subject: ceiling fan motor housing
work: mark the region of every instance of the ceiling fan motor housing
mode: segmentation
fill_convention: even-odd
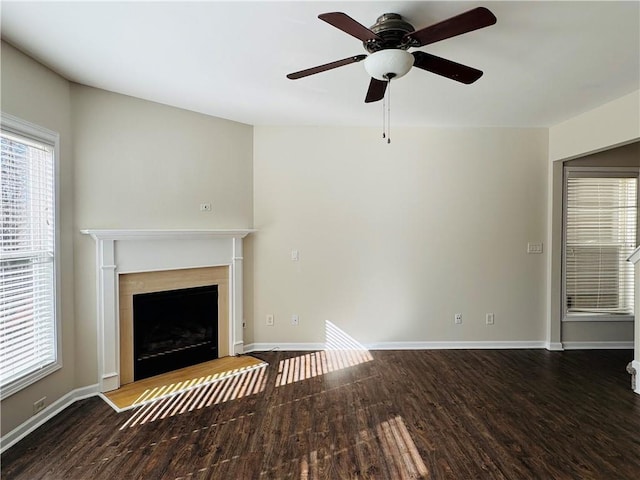
[[[382,40],[372,40],[363,42],[364,47],[370,54],[385,49],[398,49],[407,50],[412,44],[402,39],[406,34],[415,31],[414,27],[406,21],[402,19],[401,15],[394,13],[385,13],[379,17],[374,25],[369,29],[378,36]]]

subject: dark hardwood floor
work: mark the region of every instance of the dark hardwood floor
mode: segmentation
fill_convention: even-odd
[[[346,353],[271,352],[253,355],[268,361],[269,366],[130,411],[118,414],[98,397],[77,402],[2,455],[2,479],[283,479],[407,479],[640,479],[640,397],[630,390],[630,377],[624,369],[632,357],[631,351],[583,351],[549,352],[543,350],[441,351],[382,351]]]

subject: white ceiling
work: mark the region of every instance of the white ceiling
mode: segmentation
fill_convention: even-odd
[[[425,51],[484,70],[484,76],[473,85],[464,85],[415,68],[392,85],[392,120],[394,125],[493,126],[551,126],[640,88],[640,2],[541,2],[460,2],[456,1],[250,2],[15,2],[2,0],[1,37],[74,82],[254,125],[296,125],[379,126],[382,120],[382,103],[364,104],[369,79],[361,62],[294,81],[286,79],[285,74],[364,52],[361,42],[316,18],[321,13],[341,10],[368,27],[381,13],[397,12],[418,29],[482,5],[490,9],[498,19],[496,25],[420,48]]]

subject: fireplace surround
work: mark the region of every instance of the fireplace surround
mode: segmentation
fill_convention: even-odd
[[[223,319],[229,319],[229,266],[217,266],[215,267],[205,267],[120,274],[118,296],[119,302],[119,331],[120,347],[119,351],[120,369],[120,386],[139,379],[135,374],[135,330],[134,313],[135,297],[141,295],[203,287],[208,286],[215,286],[218,292],[216,323],[217,352],[219,357],[230,356],[229,341],[229,323]]]
[[[247,229],[225,230],[122,230],[88,229],[80,232],[91,236],[95,240],[96,252],[98,359],[100,392],[112,391],[133,380],[133,368],[127,365],[126,355],[133,355],[132,338],[127,340],[121,317],[126,316],[128,302],[123,295],[123,282],[132,285],[131,296],[135,291],[142,293],[171,289],[163,284],[168,283],[181,288],[195,287],[209,284],[218,284],[218,338],[219,356],[243,354],[242,267],[242,238],[256,230]],[[156,279],[141,281],[143,276],[152,276]],[[158,282],[164,285],[161,289],[154,285]]]

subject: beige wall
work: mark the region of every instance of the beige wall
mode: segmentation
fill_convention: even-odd
[[[566,161],[588,156],[583,162],[613,166],[640,162],[639,150],[640,128],[640,91],[636,91],[562,123],[549,129],[549,158],[550,166],[549,187],[548,244],[550,245],[547,270],[549,287],[547,309],[547,326],[549,342],[559,348],[562,342],[631,342],[633,338],[633,322],[582,322],[562,323],[561,270],[562,216],[562,183],[563,165]]]
[[[63,369],[2,401],[2,436],[31,418],[34,401],[46,396],[47,406],[77,388],[96,384],[98,380],[96,330],[95,280],[95,246],[90,238],[79,234],[80,228],[245,228],[253,226],[252,183],[253,128],[249,126],[70,83],[9,45],[2,42],[2,111],[59,132],[61,137],[60,180],[62,304],[62,343]],[[206,202],[213,203],[213,213],[199,212],[199,204]],[[245,277],[251,279],[250,270]]]
[[[33,415],[33,402],[46,396],[46,406],[51,404],[75,388],[74,276],[73,271],[73,219],[74,215],[73,168],[70,103],[70,88],[68,82],[2,41],[1,48],[1,111],[60,133],[60,156],[59,160],[60,192],[59,202],[60,226],[60,260],[58,264],[61,276],[62,352],[63,368],[42,380],[2,401],[1,406],[1,432],[3,436]]]
[[[324,320],[329,320],[361,343],[453,341],[543,341],[545,337],[545,255],[527,255],[527,243],[546,239],[547,129],[394,129],[393,144],[385,145],[375,129],[254,127],[254,224],[258,231],[252,241],[254,274],[253,337],[257,343],[315,343],[325,341]],[[485,326],[486,312],[495,312],[495,326]],[[265,314],[275,314],[275,327],[265,327]],[[290,326],[290,315],[300,314],[300,327]],[[457,327],[452,319],[457,312],[463,313],[463,324]],[[290,261],[290,251],[299,249],[300,261]]]
[[[640,139],[640,90],[638,90],[564,122],[549,129],[549,159],[553,161],[570,159],[629,143]]]
[[[247,228],[253,226],[252,177],[253,129],[249,126],[84,86],[74,84],[71,89],[74,139],[76,210],[76,290],[77,332],[78,384],[83,385],[97,383],[95,278],[95,246],[92,239],[78,233],[81,228],[165,228],[169,229],[228,228]],[[213,213],[199,212],[199,205],[204,202],[212,202]]]

